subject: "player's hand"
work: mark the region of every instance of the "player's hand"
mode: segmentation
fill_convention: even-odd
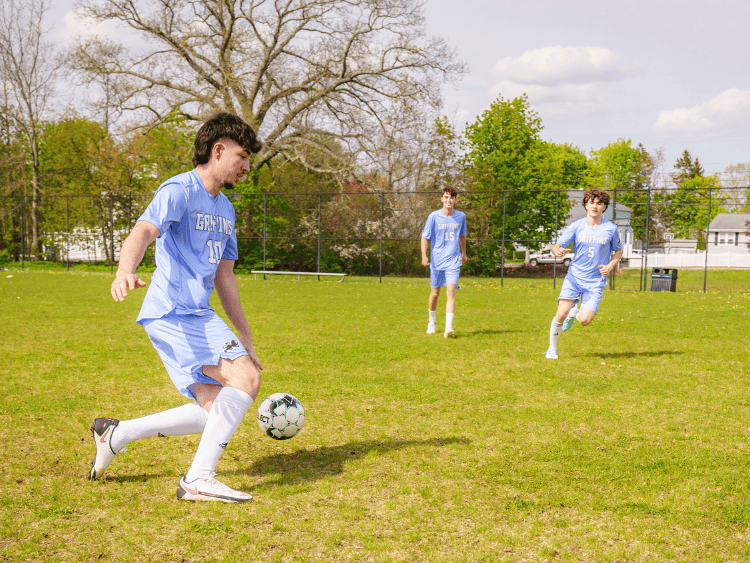
[[[467,255],[464,253],[461,258],[463,265],[467,260]]]
[[[423,256],[422,259],[422,265],[426,267],[427,267],[430,265],[430,261],[429,260],[426,256]]]
[[[609,264],[604,264],[606,265],[599,265],[599,271],[603,278],[607,278],[612,269]]]
[[[567,248],[559,248],[555,249],[554,246],[551,251],[554,256],[559,257],[563,257],[570,250]]]
[[[245,344],[243,341],[243,345],[248,353],[250,359],[258,371],[262,371],[264,369],[255,352],[252,343]]]
[[[111,288],[111,294],[115,302],[123,302],[128,295],[128,290],[133,290],[144,287],[148,284],[139,278],[136,274],[118,274],[112,283]]]

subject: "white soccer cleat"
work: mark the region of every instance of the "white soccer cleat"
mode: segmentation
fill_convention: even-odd
[[[428,322],[427,332],[425,332],[429,335],[430,334],[435,334],[436,330],[436,325],[434,322],[430,322],[429,324]]]
[[[557,351],[556,350],[548,349],[545,353],[545,358],[550,359],[558,359]]]
[[[189,483],[185,481],[184,475],[180,481],[177,490],[177,498],[181,500],[196,501],[217,501],[231,503],[239,503],[251,501],[253,497],[249,494],[241,491],[234,490],[220,482],[212,476],[205,478],[198,478]]]
[[[113,431],[119,425],[119,420],[106,417],[101,418],[96,418],[90,427],[91,432],[95,442],[96,448],[96,454],[94,459],[91,463],[92,466],[89,472],[89,480],[95,480],[101,478],[104,473],[116,456],[111,447],[111,439]]]
[[[455,338],[455,333],[452,328],[451,330],[447,330],[444,334],[444,338],[448,339],[449,338]]]
[[[567,316],[562,325],[562,330],[565,331],[569,330],[573,324],[576,318],[577,317],[571,316]]]

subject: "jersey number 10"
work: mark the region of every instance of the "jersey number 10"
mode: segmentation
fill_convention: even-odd
[[[214,264],[218,264],[220,258],[222,253],[221,250],[221,241],[212,241],[210,240],[206,242],[210,250],[209,263]]]

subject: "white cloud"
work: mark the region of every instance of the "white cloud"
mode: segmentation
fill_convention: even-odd
[[[682,108],[661,111],[653,126],[656,130],[691,132],[725,129],[735,130],[739,128],[747,129],[750,125],[750,91],[733,88],[723,92],[714,98],[704,103],[696,105],[691,108]]]
[[[143,41],[132,30],[126,29],[112,21],[107,21],[98,23],[93,20],[79,16],[75,11],[67,11],[63,17],[64,28],[62,32],[63,41],[68,45],[72,45],[78,37],[90,37],[97,36],[105,38],[113,39],[127,46],[135,47],[142,45]]]
[[[640,65],[626,61],[607,48],[588,46],[549,46],[525,52],[517,57],[506,57],[497,61],[494,70],[502,79],[490,90],[494,100],[501,93],[505,99],[511,99],[526,93],[532,106],[546,118],[571,119],[610,110],[606,92],[607,85],[625,78],[640,70]]]
[[[495,72],[504,79],[523,84],[557,85],[566,84],[587,84],[604,81],[608,82],[620,80],[638,70],[639,66],[623,60],[609,49],[601,47],[585,46],[550,46],[525,52],[518,57],[506,57],[497,61],[494,68]]]

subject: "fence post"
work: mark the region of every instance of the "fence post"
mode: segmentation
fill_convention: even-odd
[[[555,227],[555,244],[557,241],[559,230],[559,200],[560,192],[558,189],[556,192],[556,204]],[[556,259],[553,262],[553,289],[557,288],[556,287],[556,266],[557,264]]]
[[[506,214],[506,196],[507,192],[504,188],[503,195],[503,216],[502,235],[501,258],[501,289],[504,284],[504,268],[505,246],[505,236]]]
[[[110,254],[111,258],[110,260],[111,270],[111,274],[113,274],[114,262],[114,231],[113,208],[113,195],[114,194],[110,193]]]
[[[616,218],[617,191],[616,186],[613,190],[613,216],[612,221],[617,229]],[[611,274],[609,278],[609,290],[615,290],[615,281],[617,265],[615,267]],[[611,255],[610,258],[611,261]]]
[[[647,185],[646,217],[644,238],[645,246],[642,263],[642,280],[643,282],[642,291],[646,291],[647,286],[648,258],[648,249],[650,226],[650,213],[651,191],[651,186]]]
[[[69,195],[66,195],[66,270],[69,271],[69,236],[70,232],[69,221]]]
[[[383,236],[384,224],[383,226],[384,218],[384,193],[381,193],[380,234],[380,245],[379,268],[379,283],[382,283],[382,273],[383,251]]]
[[[704,264],[704,285],[703,290],[704,294],[706,293],[707,277],[707,267],[709,247],[709,233],[711,218],[712,189],[713,188],[709,188],[708,211],[706,237],[705,259]]]
[[[263,218],[263,271],[266,272],[266,252],[267,220],[267,196],[265,193],[263,196],[263,209],[264,213]],[[265,281],[266,275],[264,272],[263,277]]]
[[[21,204],[21,254],[22,270],[24,269],[25,247],[25,196],[21,196],[22,201]]]
[[[320,273],[320,264],[321,242],[321,224],[322,220],[321,211],[321,194],[319,191],[318,196],[318,238],[317,261],[317,272]],[[317,276],[319,281],[321,277]]]

